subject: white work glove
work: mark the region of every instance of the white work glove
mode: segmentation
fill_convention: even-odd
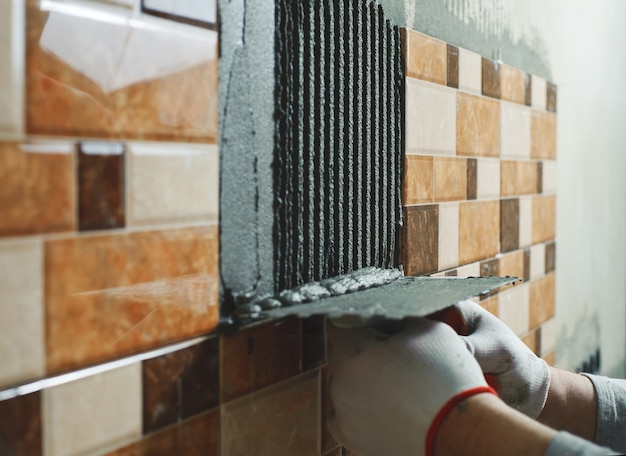
[[[496,390],[499,396],[505,403],[532,418],[537,418],[543,409],[546,401],[550,383],[549,369],[545,361],[535,355],[508,326],[473,301],[461,301],[456,306],[466,324],[468,335],[464,337],[469,349],[474,355],[490,383]]]
[[[355,329],[339,329],[330,324],[328,332],[329,339],[330,395],[334,411],[327,420],[328,428],[337,441],[356,452],[360,456],[376,455],[412,456],[431,454],[437,432],[448,412],[458,403],[471,395],[485,392],[496,393],[487,385],[480,367],[456,332],[446,324],[419,318],[407,320],[401,332],[391,335],[385,335],[370,327]]]

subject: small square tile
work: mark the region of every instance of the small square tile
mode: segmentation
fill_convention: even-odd
[[[551,272],[555,270],[556,260],[556,242],[552,242],[545,245],[545,272],[547,273]]]
[[[141,435],[141,366],[139,362],[131,365],[47,389],[43,391],[44,454],[52,456],[61,455],[94,453],[105,448],[121,444]]]
[[[545,112],[533,112],[531,118],[531,158],[554,160],[557,155],[557,121],[556,114]]]
[[[499,299],[498,295],[495,295],[481,301],[479,302],[482,307],[493,315],[497,317],[499,316]]]
[[[43,454],[42,437],[41,394],[37,392],[7,400],[0,401],[0,449],[3,455],[12,456],[22,456],[39,455]]]
[[[445,277],[458,277],[458,273],[457,269],[453,269],[451,270],[445,271],[444,276]]]
[[[557,191],[557,165],[556,161],[552,160],[545,160],[541,162],[542,164],[542,193],[547,194],[555,194]]]
[[[539,355],[540,351],[541,337],[541,328],[539,328],[530,332],[525,336],[521,338],[522,342],[535,354]]]
[[[524,268],[523,279],[526,283],[530,280],[531,260],[531,252],[529,247],[528,247],[524,249]]]
[[[498,62],[482,57],[482,94],[486,96],[498,99],[501,97],[501,79],[500,72],[501,66]]]
[[[519,198],[519,247],[525,247],[530,246],[533,242],[533,196],[524,196]]]
[[[404,208],[404,225],[401,232],[401,250],[400,255],[405,274],[414,276],[426,274],[438,271],[438,258],[439,248],[438,244],[439,232],[439,209],[438,205],[428,205],[424,206],[414,206]]]
[[[321,366],[325,363],[326,351],[326,318],[320,315],[302,319],[302,368],[303,372],[308,371]]]
[[[467,161],[467,189],[466,194],[468,200],[473,200],[477,199],[478,185],[478,176],[477,159],[468,158]]]
[[[471,95],[459,92],[457,98],[456,141],[456,150],[458,155],[498,157],[500,153],[500,103],[495,100]]]
[[[482,88],[482,59],[480,55],[465,49],[459,48],[459,89],[468,92],[476,94],[481,94]]]
[[[536,244],[530,247],[530,279],[532,280],[540,278],[545,274],[545,260],[546,256],[544,244]]]
[[[467,159],[452,157],[434,157],[433,165],[434,183],[434,198],[435,202],[465,200],[467,189]]]
[[[553,351],[542,355],[542,357],[546,362],[549,366],[556,366],[556,351]]]
[[[496,159],[482,159],[478,159],[477,168],[477,199],[496,198],[500,198],[500,162]]]
[[[532,243],[534,244],[551,240],[555,237],[556,231],[556,196],[538,196],[533,198],[532,211]]]
[[[531,75],[531,104],[532,108],[542,111],[546,110],[546,96],[547,92],[546,81],[545,79],[535,75]]]
[[[524,104],[527,106],[531,106],[532,104],[532,78],[530,74],[526,73],[524,74],[525,92],[525,100]]]
[[[551,112],[557,112],[557,86],[550,82],[546,82],[546,90],[547,88],[546,97],[546,109]]]
[[[404,204],[410,205],[433,202],[433,157],[429,156],[413,155],[405,155],[405,161],[404,200]]]
[[[500,275],[505,276],[511,276],[518,277],[522,279],[524,278],[524,251],[520,250],[517,250],[512,252],[503,254],[499,259],[499,269]]]
[[[517,196],[536,193],[538,188],[538,169],[537,162],[533,161],[512,161],[504,160],[501,162],[500,185],[500,189],[502,197],[513,196]]]
[[[408,29],[401,29],[401,36],[406,63],[406,75],[410,77],[432,82],[439,84],[446,85],[447,73],[447,44],[439,40]]]
[[[24,34],[25,27],[24,22],[23,4],[18,2],[4,1],[0,3],[0,61],[4,63],[0,67],[0,134],[11,136],[22,135],[24,127],[23,123],[24,89],[23,79],[24,71],[24,55],[25,51]]]
[[[457,277],[480,277],[480,263],[478,262],[468,264],[464,265],[457,268]]]
[[[451,155],[455,155],[456,141],[456,95],[455,90],[407,78],[406,83],[406,124],[405,141],[407,153],[433,153]]]
[[[459,203],[448,203],[439,205],[439,236],[438,243],[439,247],[438,264],[438,269],[443,269],[458,266],[459,240]]]
[[[481,277],[496,276],[500,276],[499,259],[496,258],[481,262],[480,265]]]
[[[447,47],[447,83],[448,87],[457,88],[459,87],[459,51],[458,47],[448,44]]]
[[[526,96],[525,77],[525,73],[520,70],[504,64],[500,66],[501,82],[501,99],[521,104],[525,103]]]
[[[543,191],[543,166],[541,161],[538,161],[536,165],[537,167],[537,172],[536,170],[537,176],[537,182],[536,193],[541,194]]]
[[[530,282],[530,329],[535,328],[555,316],[555,273],[553,272],[539,279]]]
[[[529,108],[511,103],[502,102],[501,105],[501,154],[503,158],[507,158],[526,159],[530,158],[531,130],[531,111]]]
[[[513,287],[510,287],[498,294],[499,300],[499,318],[513,330],[517,335],[521,335],[529,331],[529,300],[530,292],[528,284],[520,284]]]
[[[556,350],[558,332],[556,319],[552,318],[543,323],[541,327],[541,351],[540,355],[543,356]]]
[[[459,263],[464,264],[494,256],[498,253],[500,237],[500,206],[499,201],[485,201],[483,202],[466,202],[460,204],[459,219]]]

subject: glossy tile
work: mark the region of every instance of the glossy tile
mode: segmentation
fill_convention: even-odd
[[[70,5],[57,0],[42,2],[28,1],[26,10],[27,32],[26,59],[26,129],[29,134],[39,134],[106,138],[179,139],[217,143],[217,32],[162,20],[144,15],[131,17],[132,10],[102,3],[84,2]]]
[[[78,182],[78,225],[80,231],[108,229],[113,228],[123,228],[125,224],[125,150],[124,144],[111,142],[84,142],[79,145],[77,178]]]
[[[467,159],[463,158],[449,157],[434,157],[433,165],[434,183],[434,198],[435,202],[465,200],[467,189]]]
[[[0,67],[0,135],[7,136],[15,136],[23,133],[23,97],[24,89],[23,85],[24,63],[24,15],[22,2],[4,1],[0,3],[0,61],[4,63]]]
[[[232,456],[244,455],[271,456],[279,454],[291,454],[316,456],[320,455],[320,393],[319,370],[309,373],[225,404],[221,408],[221,454]]]
[[[504,199],[500,201],[500,248],[502,252],[507,252],[517,250],[519,246],[519,199]]]
[[[414,206],[404,208],[404,225],[401,231],[401,236],[400,261],[403,266],[405,274],[410,275],[419,275],[426,274],[438,271],[438,258],[439,248],[438,244],[439,234],[439,209],[438,205],[427,205],[425,206]]]
[[[483,57],[481,66],[482,68],[482,93],[483,95],[498,99],[501,97],[501,78],[500,74],[501,70],[501,64],[495,61]]]
[[[49,372],[57,372],[214,330],[218,321],[218,255],[217,226],[181,229],[93,236],[47,241],[45,245],[45,278],[47,366]]]
[[[477,199],[496,198],[500,197],[500,164],[499,160],[493,159],[481,159],[478,159],[477,168]]]
[[[533,194],[537,192],[539,179],[537,162],[533,161],[513,161],[503,160],[501,163],[500,184],[501,182],[501,194],[503,197],[512,196],[518,196],[528,194]]]
[[[439,250],[438,257],[438,269],[444,269],[457,266],[459,263],[459,203],[447,203],[439,205],[439,233],[438,246]]]
[[[530,279],[532,280],[540,278],[545,275],[545,266],[546,252],[544,244],[536,244],[530,247]]]
[[[543,323],[541,327],[541,350],[540,355],[543,356],[555,351],[557,342],[558,333],[557,324],[557,320],[554,318],[552,318]]]
[[[0,386],[6,386],[26,380],[42,377],[45,372],[43,283],[43,248],[40,240],[21,240],[0,243],[0,335],[0,357],[2,364],[0,371]]]
[[[546,96],[547,92],[546,81],[545,79],[535,75],[531,75],[531,106],[535,109],[542,111],[546,109]]]
[[[482,88],[482,58],[479,54],[460,48],[459,51],[459,88],[460,90],[476,94],[481,94]]]
[[[553,272],[539,279],[530,282],[530,307],[529,320],[531,329],[537,327],[551,318],[555,316],[555,273]]]
[[[547,112],[533,112],[531,118],[531,158],[556,160],[556,140],[557,119],[555,114]]]
[[[138,143],[130,143],[130,167],[129,224],[140,225],[195,221],[210,222],[217,222],[219,215],[219,157],[217,145]]]
[[[529,331],[529,314],[530,292],[529,285],[524,283],[506,289],[498,294],[499,300],[499,318],[518,335],[522,335]]]
[[[482,156],[495,157],[499,156],[500,150],[500,105],[499,101],[458,92],[457,97],[456,142],[456,150],[458,155]]]
[[[501,99],[521,104],[525,104],[526,95],[525,78],[525,73],[518,69],[505,64],[500,65],[501,85]]]
[[[432,82],[439,84],[446,85],[447,73],[447,44],[441,41],[411,30],[405,29],[401,29],[403,50],[406,62],[406,75],[410,77]]]
[[[302,328],[302,370],[305,372],[321,366],[325,363],[326,351],[326,334],[325,330],[326,320],[324,316],[313,316],[302,320],[301,324]]]
[[[557,191],[557,165],[555,160],[545,160],[541,162],[542,164],[542,192],[545,194],[555,194]]]
[[[500,276],[499,263],[499,259],[491,259],[480,263],[480,267],[481,277],[496,276]]]
[[[527,247],[533,243],[533,196],[524,196],[519,198],[520,203],[519,204],[519,247]]]
[[[73,144],[65,142],[20,143],[12,142],[0,142],[0,205],[2,212],[0,219],[0,236],[14,236],[55,232],[70,231],[74,229],[76,224],[75,209],[75,188],[73,168]]]
[[[550,240],[555,237],[556,223],[556,196],[538,196],[533,199],[532,210],[532,243],[534,244]]]
[[[467,187],[466,194],[468,200],[473,200],[477,198],[478,186],[478,168],[477,159],[468,158],[467,161]]]
[[[498,251],[500,235],[499,229],[500,221],[500,206],[499,201],[486,201],[482,202],[466,202],[460,204],[459,219],[459,263],[464,264],[490,257],[495,255]]]
[[[181,421],[187,418],[209,410],[219,404],[219,356],[218,337],[213,337],[199,344],[165,355],[142,362],[143,424],[143,430],[144,434]]]
[[[556,242],[551,242],[545,245],[545,273],[551,272],[555,270],[556,260]]]
[[[447,86],[453,88],[459,88],[459,48],[455,46],[448,44],[447,47]]]
[[[269,324],[241,331],[231,336],[221,336],[220,343],[220,374],[221,404],[254,392],[301,373],[302,339],[300,321],[296,319],[289,319],[273,324]]]
[[[524,278],[524,251],[520,250],[517,250],[512,252],[503,254],[499,259],[499,273],[503,276],[513,276],[517,277]]]
[[[43,402],[43,410],[44,454],[52,456],[74,454],[92,454],[107,448],[123,444],[129,439],[141,436],[141,367],[139,362],[131,365],[44,390],[42,394]]]
[[[530,158],[531,126],[531,110],[524,106],[503,102],[501,105],[501,157],[506,158],[526,159]]]
[[[38,392],[3,401],[0,401],[0,449],[3,455],[10,456],[27,456],[43,454],[42,437],[41,402],[41,394]]]
[[[547,82],[546,85],[547,92],[546,93],[546,109],[551,112],[557,112],[557,86],[551,82]]]
[[[433,157],[429,156],[411,155],[405,155],[405,173],[403,199],[405,204],[411,205],[425,203],[429,203],[433,201]]]
[[[407,78],[406,83],[406,122],[405,141],[407,153],[433,153],[451,155],[455,155],[456,141],[456,95],[455,90]]]

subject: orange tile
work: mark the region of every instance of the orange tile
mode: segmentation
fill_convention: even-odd
[[[501,99],[518,103],[525,104],[526,94],[526,85],[525,74],[520,70],[507,65],[501,65],[500,69],[501,85]]]
[[[49,374],[134,352],[168,342],[211,331],[218,323],[219,304],[218,263],[218,226],[208,226],[183,229],[82,237],[47,241],[45,245],[45,291],[47,367]]]
[[[525,336],[521,338],[522,341],[533,353],[538,354],[539,350],[539,343],[538,338],[540,333],[536,329]]]
[[[532,330],[551,318],[555,316],[555,273],[551,273],[541,278],[530,282],[529,326]]]
[[[63,153],[52,153],[55,147],[54,143],[33,145],[10,142],[0,142],[0,205],[2,212],[0,219],[0,236],[13,236],[74,230],[76,224],[75,191],[75,180],[73,170],[73,152]],[[69,145],[69,151],[73,151],[73,146]]]
[[[459,215],[459,264],[465,264],[493,256],[498,253],[500,234],[499,230],[500,226],[500,205],[499,201],[482,201],[480,202],[473,202],[461,203]]]
[[[433,200],[433,157],[413,155],[406,155],[405,162],[405,168],[404,191],[403,197],[404,203],[409,205],[432,202]]]
[[[459,92],[457,96],[457,130],[456,139],[457,155],[497,157],[500,153],[500,101]]]
[[[557,352],[553,351],[549,353],[544,355],[543,358],[549,366],[555,366],[556,364],[556,353]]]
[[[465,200],[467,196],[467,159],[463,158],[447,157],[434,157],[434,195],[435,201],[450,201]]]
[[[500,189],[502,197],[537,193],[539,179],[537,162],[531,161],[502,161],[500,175]]]
[[[556,159],[556,147],[557,149],[556,138],[557,120],[556,113],[533,111],[531,118],[531,157],[541,159]]]
[[[99,12],[97,3],[84,4],[79,7],[88,10],[86,14],[72,14],[59,8],[51,13],[40,8],[40,2],[28,1],[26,11],[26,131],[33,134],[119,138],[158,139],[182,139],[215,143],[217,139],[218,119],[217,90],[217,32],[140,16],[131,22],[128,13],[118,12],[114,21]]]
[[[484,300],[480,302],[480,305],[485,309],[495,316],[498,317],[499,313],[499,299],[497,295],[493,295],[495,296],[491,296]]]
[[[445,42],[435,39],[414,31],[406,29],[401,29],[402,46],[406,62],[406,74],[407,76],[432,82],[444,85],[447,83],[447,45]]]
[[[556,223],[556,195],[549,195],[547,196],[538,196],[533,198],[532,205],[532,240],[533,244],[550,240],[555,237]]]
[[[519,277],[523,279],[524,275],[524,250],[518,250],[513,252],[505,254],[500,257],[499,271],[502,276],[514,276]]]

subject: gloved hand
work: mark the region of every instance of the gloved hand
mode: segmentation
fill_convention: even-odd
[[[330,431],[337,441],[352,449],[360,456],[375,455],[393,455],[397,456],[431,454],[438,428],[449,411],[462,400],[474,394],[485,392],[496,393],[487,385],[480,367],[456,332],[444,323],[417,318],[407,320],[402,330],[394,335],[385,335],[370,327],[354,329],[339,329],[330,325],[328,332],[329,341],[330,395],[334,410],[327,422]]]
[[[495,388],[499,396],[505,403],[532,418],[537,418],[545,405],[550,384],[550,378],[549,369],[545,361],[535,355],[507,325],[477,304],[471,301],[462,301],[456,305],[467,326],[468,335],[464,337],[469,349],[473,354],[486,375],[491,374],[495,380]]]

